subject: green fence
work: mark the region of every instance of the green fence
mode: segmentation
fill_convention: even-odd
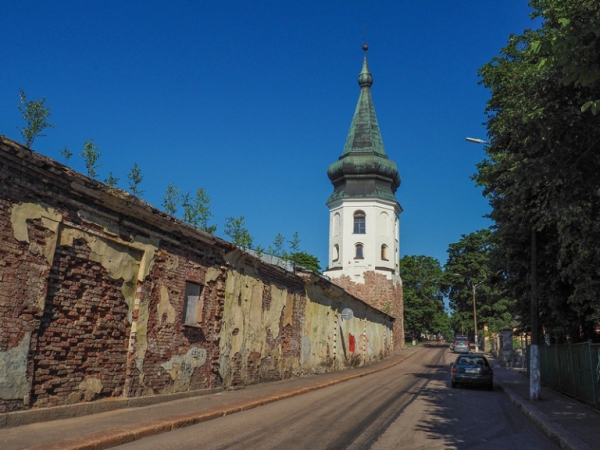
[[[600,344],[581,343],[556,346],[539,346],[539,351],[541,382],[552,389],[594,406],[595,409],[600,409]],[[527,370],[529,373],[529,345],[527,351]]]

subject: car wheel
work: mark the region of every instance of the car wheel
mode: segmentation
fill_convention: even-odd
[[[492,391],[493,391],[494,387],[493,383],[489,383],[487,386],[487,390]]]
[[[451,387],[453,388],[457,388],[457,384],[453,379],[451,382]]]

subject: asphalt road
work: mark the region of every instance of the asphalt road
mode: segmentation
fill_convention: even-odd
[[[492,392],[471,388],[451,389],[449,379],[450,364],[455,358],[445,345],[424,349],[402,363],[384,371],[247,411],[138,441],[118,447],[118,449],[262,449],[308,449],[312,450],[371,449],[375,450],[396,449],[504,449],[559,449],[527,417],[510,402],[505,394],[497,389]]]

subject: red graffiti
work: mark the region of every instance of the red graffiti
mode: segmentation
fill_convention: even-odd
[[[355,337],[351,334],[349,334],[349,351],[353,353],[355,352],[356,348],[356,342]]]

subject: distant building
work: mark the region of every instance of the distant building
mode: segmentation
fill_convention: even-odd
[[[394,339],[396,347],[404,346],[402,286],[399,270],[399,215],[403,211],[394,194],[401,182],[396,164],[388,158],[385,152],[370,91],[374,80],[367,65],[366,44],[363,67],[358,79],[361,91],[342,155],[338,160],[329,166],[327,173],[335,189],[326,203],[330,211],[330,227],[328,268],[324,273],[336,284],[375,307],[396,317],[394,329]]]

